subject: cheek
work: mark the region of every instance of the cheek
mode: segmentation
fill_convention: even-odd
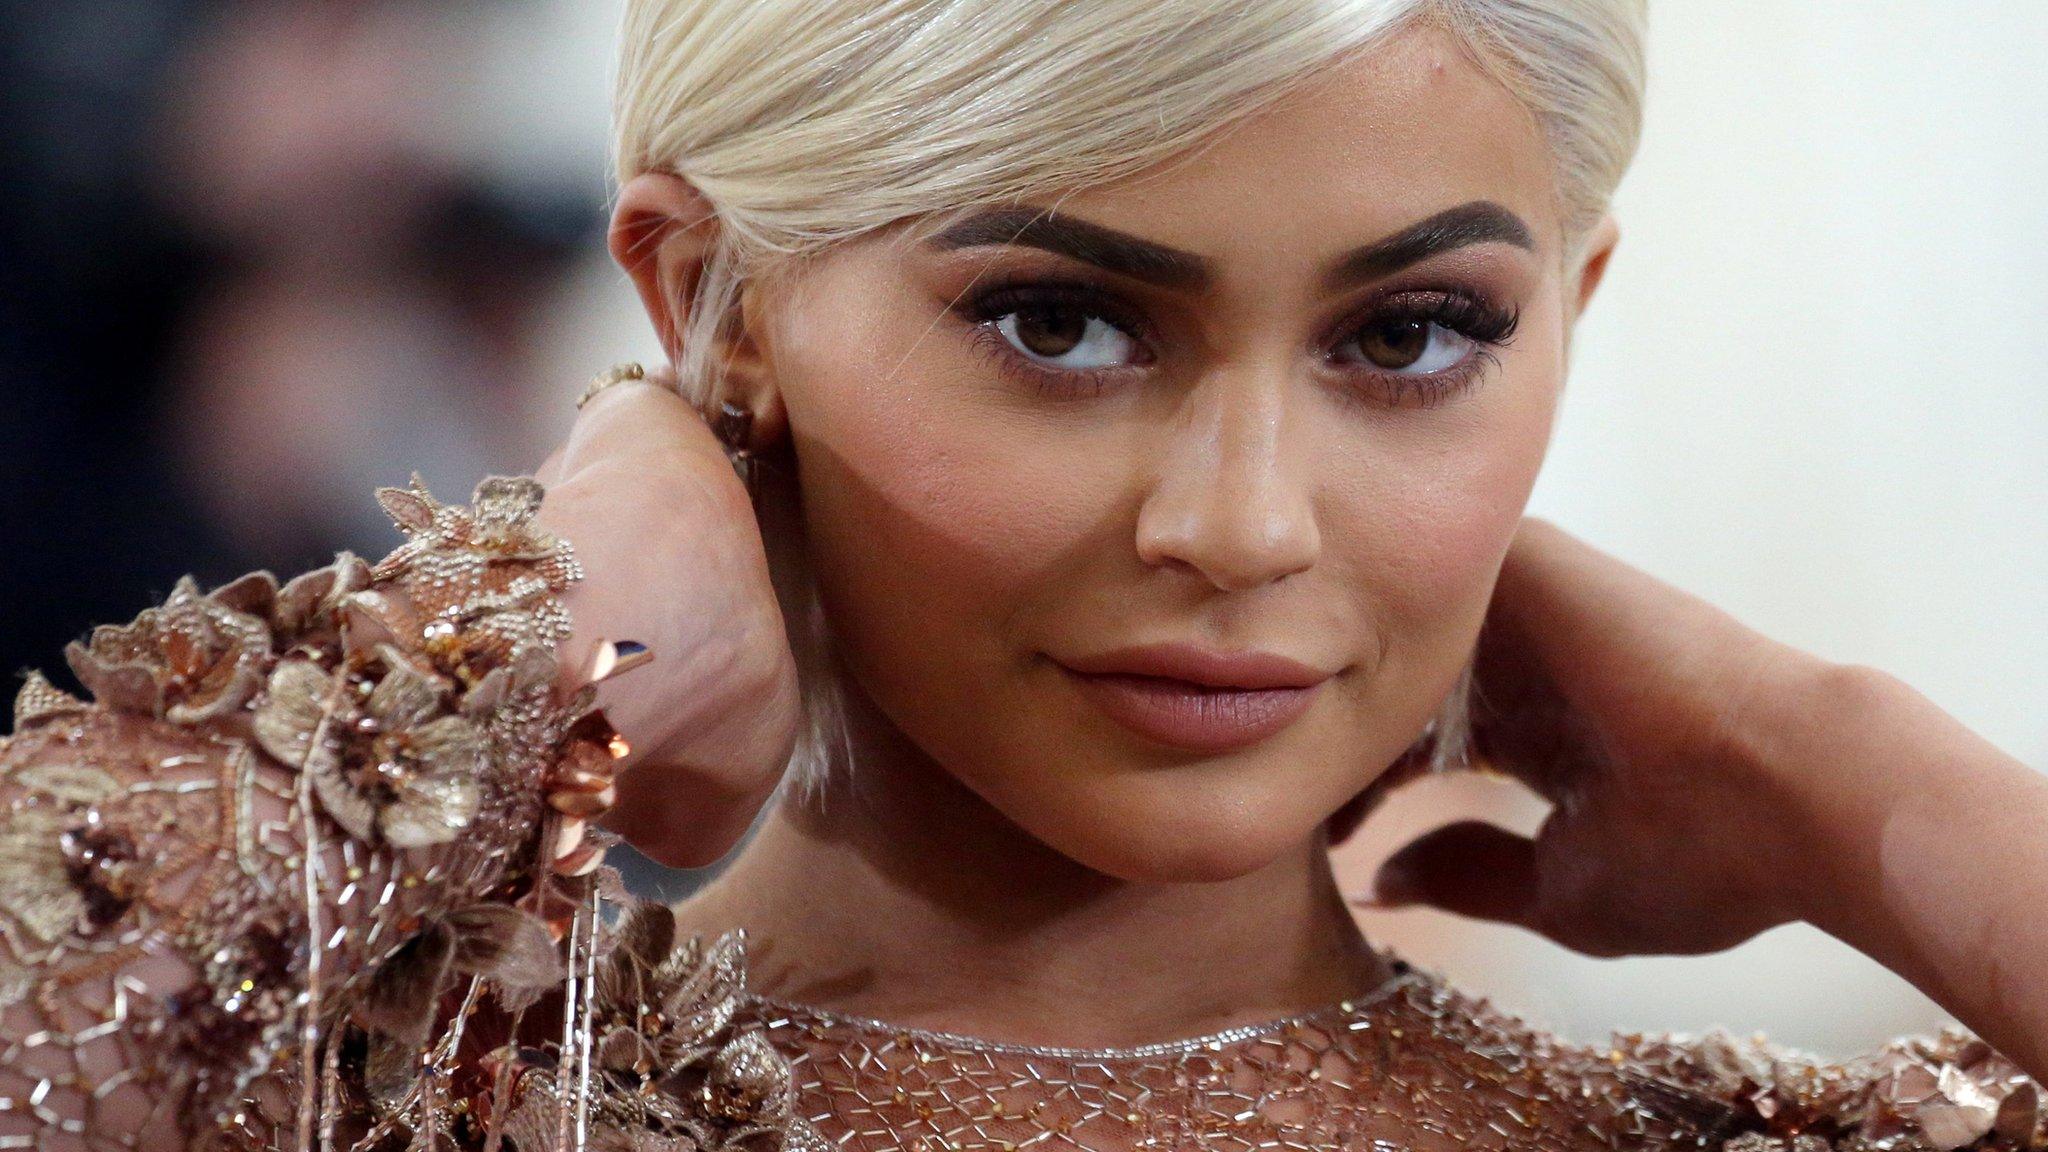
[[[931,319],[908,308],[901,314],[870,306],[818,319],[777,359],[801,471],[806,532],[818,582],[845,658],[877,699],[952,700],[949,708],[919,707],[919,712],[969,723],[979,687],[1000,683],[1018,657],[1010,642],[1038,596],[1061,585],[1060,568],[1103,517],[1086,467],[991,397],[986,368],[942,332],[915,339]]]
[[[1537,338],[1547,327],[1527,324],[1514,350],[1467,401],[1425,414],[1412,428],[1396,425],[1374,430],[1366,447],[1368,463],[1346,471],[1326,492],[1323,517],[1335,547],[1328,559],[1344,582],[1363,591],[1372,605],[1389,671],[1456,673],[1480,624],[1500,565],[1517,528],[1546,451],[1562,378],[1560,341]]]

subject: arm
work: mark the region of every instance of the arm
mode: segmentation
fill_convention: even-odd
[[[217,1143],[298,1146],[331,1127],[343,1138],[373,1119],[398,1131],[511,1109],[534,1124],[539,1103],[590,1097],[488,1049],[516,1032],[549,1062],[558,1057],[563,1000],[533,1001],[561,970],[550,933],[578,943],[587,970],[605,934],[574,930],[571,910],[597,899],[593,820],[614,794],[640,818],[641,847],[659,859],[715,859],[738,837],[782,770],[797,716],[795,674],[753,511],[717,440],[666,380],[615,386],[593,400],[536,481],[488,480],[471,508],[444,507],[418,488],[379,493],[409,540],[374,568],[351,556],[283,586],[259,573],[206,593],[183,581],[168,603],[67,652],[95,700],[75,700],[33,677],[16,703],[15,734],[0,743],[0,1148],[180,1148]],[[657,671],[589,687],[591,656],[605,638],[640,640],[657,653]],[[576,723],[597,699],[624,731],[631,753],[601,725]],[[640,1018],[630,993],[608,985],[592,1002]],[[711,1028],[678,1049],[691,1060],[721,1051]],[[650,1106],[629,1075],[612,1072],[635,1109]],[[494,1147],[497,1119],[465,1133]]]
[[[284,586],[259,573],[203,595],[189,580],[129,626],[101,629],[66,653],[96,701],[75,700],[33,677],[16,702],[15,731],[0,751],[0,1097],[0,1137],[34,1148],[180,1148],[209,1142],[249,1119],[243,1096],[275,1099],[295,1072],[302,1087],[340,1018],[401,1042],[418,1043],[433,1021],[433,993],[459,970],[537,983],[552,979],[553,940],[532,917],[472,912],[474,905],[532,888],[543,812],[541,783],[589,696],[558,701],[551,685],[567,620],[555,596],[579,575],[566,545],[529,527],[541,493],[531,480],[491,480],[470,509],[442,507],[420,489],[379,494],[411,539],[374,569],[351,556]]]
[[[1826,668],[1788,684],[1743,747],[1787,779],[1788,803],[1808,831],[1791,864],[1798,914],[1902,975],[2039,1080],[2048,1081],[2048,916],[2041,911],[2048,884],[2048,779],[2000,751],[1898,680],[1866,668]]]
[[[1808,919],[1901,973],[2039,1080],[2048,1074],[2048,919],[2040,910],[2048,885],[2048,781],[1974,735],[1903,684],[1868,669],[1838,666],[1767,639],[1710,606],[1609,557],[1547,524],[1527,521],[1505,564],[1479,647],[1474,747],[1484,765],[1519,776],[1557,805],[1533,840],[1471,822],[1430,833],[1389,858],[1377,878],[1382,903],[1425,902],[1466,914],[1519,924],[1596,955],[1714,952],[1790,919]]]

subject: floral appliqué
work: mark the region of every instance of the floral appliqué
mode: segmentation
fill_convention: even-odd
[[[324,810],[350,834],[367,841],[381,840],[399,848],[419,848],[452,840],[472,823],[481,799],[479,780],[489,749],[488,738],[469,711],[449,712],[450,685],[437,673],[389,644],[379,645],[373,660],[329,670],[310,660],[288,659],[278,663],[254,716],[254,732],[261,747],[280,762],[306,772]]]

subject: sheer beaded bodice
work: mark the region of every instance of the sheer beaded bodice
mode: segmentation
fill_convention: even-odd
[[[1372,995],[1301,1015],[1184,1040],[1126,1049],[1074,1049],[997,1043],[915,1029],[755,996],[740,1013],[790,1059],[799,1111],[829,1140],[861,1152],[900,1148],[921,1152],[998,1152],[1035,1147],[1111,1152],[1157,1149],[1530,1149],[1607,1148],[1623,1135],[1658,1145],[1696,1143],[1699,1133],[1637,1107],[1607,1059],[1561,1044],[1451,990],[1430,975],[1402,964],[1396,976]]]
[[[746,996],[734,1024],[759,1031],[789,1060],[795,1113],[826,1141],[850,1152],[1002,1152],[1034,1148],[1095,1152],[1305,1150],[1420,1152],[1457,1149],[1523,1150],[1716,1148],[1734,1152],[1874,1152],[1966,1147],[2042,1148],[2038,1091],[2014,1067],[1965,1032],[1901,1041],[1853,1062],[1829,1063],[1752,1038],[1619,1035],[1602,1047],[1571,1044],[1447,985],[1440,977],[1395,960],[1396,976],[1371,995],[1301,1015],[1185,1040],[1127,1049],[1084,1050],[1005,1044],[910,1028],[756,996]]]

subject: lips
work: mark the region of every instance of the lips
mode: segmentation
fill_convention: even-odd
[[[1293,723],[1312,705],[1321,686],[1331,674],[1277,654],[1258,652],[1227,652],[1190,645],[1172,644],[1127,648],[1059,663],[1071,682],[1108,717],[1143,738],[1185,751],[1216,753],[1246,747],[1267,739]]]

